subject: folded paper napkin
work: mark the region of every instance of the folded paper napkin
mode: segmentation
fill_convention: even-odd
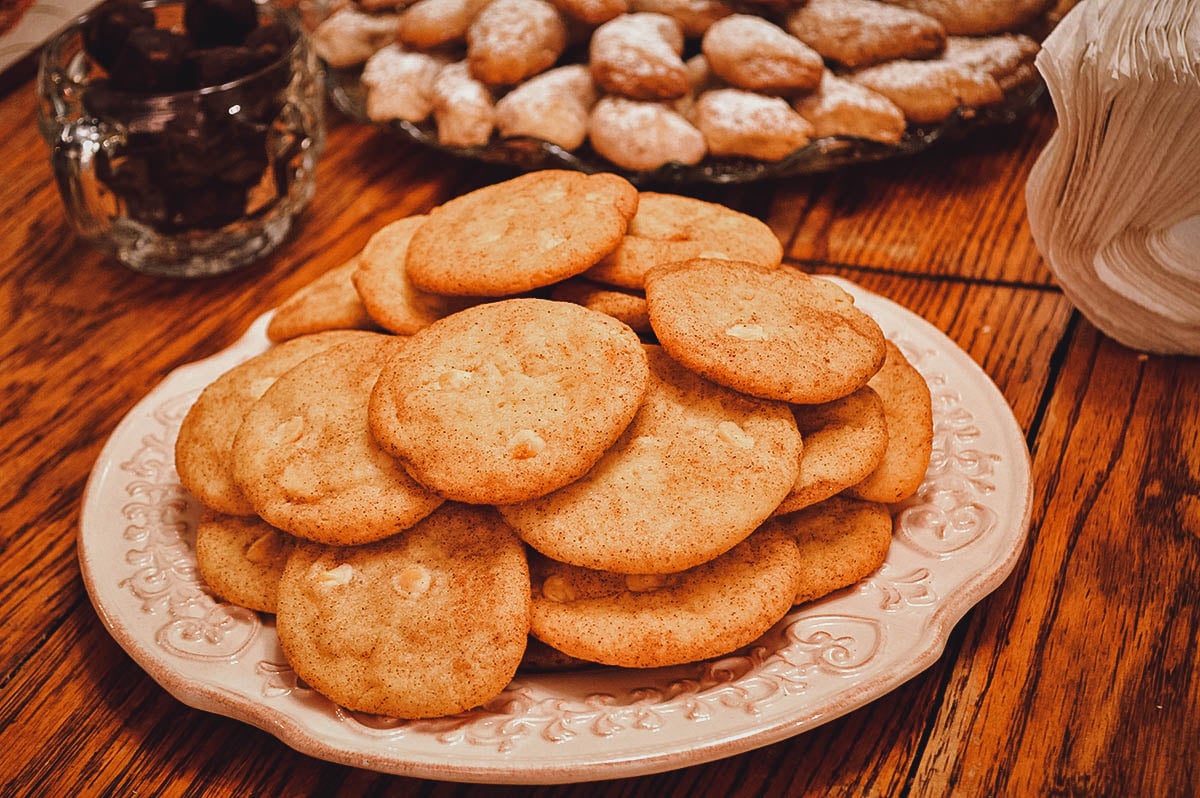
[[[1200,354],[1200,0],[1087,0],[1074,8],[1045,42],[1036,63],[1048,87],[1058,116],[1058,127],[1033,168],[1026,189],[1029,220],[1035,242],[1068,298],[1101,330],[1126,346],[1146,352]]]

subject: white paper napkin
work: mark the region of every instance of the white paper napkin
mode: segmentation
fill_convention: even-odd
[[[1048,87],[1058,118],[1058,127],[1035,164],[1026,189],[1030,225],[1036,243],[1066,295],[1095,326],[1123,344],[1146,352],[1200,354],[1200,0],[1083,0],[1061,22],[1044,44],[1036,63]]]

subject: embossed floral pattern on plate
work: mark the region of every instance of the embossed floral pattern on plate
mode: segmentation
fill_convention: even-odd
[[[600,668],[557,674],[520,674],[503,693],[474,711],[435,720],[405,721],[348,712],[299,682],[279,649],[272,619],[216,601],[196,574],[193,543],[198,508],[175,476],[172,453],[177,427],[201,388],[226,369],[266,348],[266,316],[258,319],[238,343],[216,356],[176,370],[123,419],[96,464],[84,502],[78,549],[84,578],[98,613],[116,639],[150,675],[184,703],[253,723],[313,756],[387,772],[452,780],[521,783],[563,782],[638,775],[699,763],[784,739],[866,704],[928,667],[940,655],[954,622],[1009,575],[1027,533],[1030,495],[1028,449],[1010,410],[994,385],[970,358],[934,327],[894,303],[840,280],[900,347],[930,384],[934,410],[934,450],[927,476],[916,496],[895,508],[896,538],[884,567],[855,586],[794,610],[753,646],[712,661],[646,671]]]

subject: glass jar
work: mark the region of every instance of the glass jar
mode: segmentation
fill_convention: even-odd
[[[295,220],[314,194],[316,164],[324,144],[323,89],[320,67],[294,11],[259,4],[258,24],[289,35],[249,72],[221,83],[188,90],[156,90],[157,66],[134,75],[144,85],[133,91],[117,82],[119,64],[109,73],[84,46],[92,16],[82,16],[44,45],[39,66],[39,127],[51,150],[52,167],[71,225],[82,237],[136,271],[174,277],[196,277],[220,274],[253,262],[275,249],[290,231]],[[183,25],[183,2],[148,2],[139,7],[153,13],[157,29],[179,33]],[[205,71],[189,60],[190,75]],[[221,75],[220,64],[207,75]]]

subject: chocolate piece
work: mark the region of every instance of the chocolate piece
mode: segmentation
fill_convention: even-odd
[[[241,45],[249,34],[258,25],[257,8],[254,0],[187,0],[185,4],[184,22],[192,41],[200,48]]]
[[[117,55],[131,32],[139,28],[153,28],[155,24],[155,16],[150,9],[142,8],[136,0],[108,0],[94,11],[83,32],[84,48],[90,57],[107,70],[111,70]]]
[[[216,181],[210,181],[203,185],[184,191],[168,191],[168,218],[165,229],[169,232],[203,229],[215,229],[234,222],[246,212],[246,189]]]
[[[218,86],[255,73],[267,64],[256,51],[244,46],[221,46],[213,48],[193,51],[189,56],[188,65],[192,83],[199,88]]]
[[[133,219],[156,229],[161,229],[167,222],[168,216],[166,192],[158,185],[151,158],[135,149],[112,157],[102,150],[97,153],[97,174],[101,182],[116,195],[124,206],[126,214]]]
[[[185,62],[189,44],[187,38],[169,31],[152,28],[136,28],[130,32],[123,46],[117,54],[110,75],[110,85],[116,90],[132,92],[159,93],[179,91],[187,88]]]

